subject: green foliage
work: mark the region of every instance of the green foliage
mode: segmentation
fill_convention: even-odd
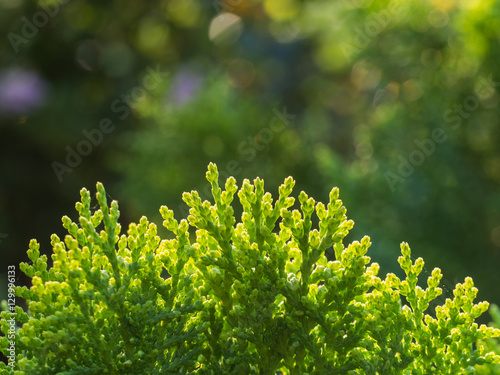
[[[230,161],[238,161],[242,172],[228,172],[239,179],[260,174],[270,191],[277,189],[284,176],[292,175],[311,196],[325,198],[324,186],[338,186],[348,207],[356,203],[354,238],[370,232],[372,258],[390,271],[402,238],[410,243],[428,263],[439,265],[450,280],[469,274],[481,285],[484,298],[498,304],[500,229],[500,120],[498,20],[500,16],[500,1],[376,0],[266,0],[244,1],[162,0],[158,2],[139,2],[131,0],[83,1],[0,1],[0,13],[2,73],[16,67],[33,69],[49,85],[43,108],[17,117],[1,116],[5,154],[14,155],[2,170],[0,232],[9,234],[0,251],[6,264],[18,264],[22,252],[6,250],[26,246],[26,228],[34,228],[31,236],[47,240],[74,190],[101,180],[112,195],[129,195],[120,205],[123,221],[137,221],[142,214],[157,223],[157,209],[162,203],[179,212],[179,192],[193,188],[208,196],[195,179],[211,159],[217,161],[222,175]],[[54,161],[65,162],[68,146],[73,149],[86,138],[81,132],[95,129],[103,118],[111,118],[116,128],[59,183],[50,165]],[[446,141],[426,147],[426,156],[409,177],[399,174],[401,160],[422,151],[419,145],[437,128],[445,129]],[[297,117],[268,143],[258,133],[269,126],[274,106],[279,110],[284,106]],[[157,89],[142,94],[126,108],[123,100],[142,85],[148,66],[169,74]],[[210,39],[210,31],[224,26],[231,43],[215,44]],[[211,23],[225,10],[241,18],[241,23]],[[59,2],[58,11],[45,22],[43,13]],[[12,32],[20,37],[19,54],[11,44]],[[43,218],[21,214],[33,210],[44,213]],[[17,104],[16,90],[2,86]],[[246,151],[249,145],[258,151],[254,159]],[[194,86],[189,73],[202,78]]]
[[[96,184],[99,209],[92,211],[90,193],[84,188],[81,193],[82,200],[75,206],[80,215],[78,225],[65,216],[62,221],[69,234],[62,242],[55,234],[52,238],[54,265],[47,270],[47,256],[40,256],[38,243],[32,240],[28,254],[32,264],[22,264],[21,269],[33,280],[32,288],[16,287],[16,295],[28,300],[28,313],[17,307],[17,320],[23,324],[16,334],[16,371],[0,365],[0,374],[176,374],[189,373],[212,374],[273,374],[277,371],[287,374],[472,374],[477,364],[500,363],[500,356],[486,351],[477,341],[500,336],[500,330],[475,323],[475,319],[489,308],[487,302],[473,304],[477,291],[469,277],[454,289],[454,298],[437,307],[435,317],[426,314],[429,303],[441,294],[439,269],[434,269],[425,290],[416,285],[425,262],[420,258],[413,263],[409,246],[403,242],[399,262],[407,277],[403,281],[390,273],[383,280],[377,276],[379,268],[366,254],[370,244],[368,236],[345,247],[342,241],[353,225],[335,187],[331,192],[326,206],[301,192],[298,198],[300,209],[291,209],[296,200],[290,196],[295,183],[291,176],[279,187],[279,197],[274,203],[271,194],[264,191],[264,180],[244,181],[239,191],[233,177],[227,178],[224,191],[218,185],[219,175],[215,164],[209,164],[207,179],[211,184],[214,203],[202,200],[197,192],[184,193],[183,199],[191,208],[188,220],[177,221],[169,208],[161,207],[163,224],[176,238],[162,241],[157,235],[156,226],[143,217],[138,224],[131,224],[126,235],[120,232],[118,205],[114,200],[109,207],[102,184]],[[232,203],[236,191],[243,209],[240,222],[236,224]],[[2,312],[1,330],[7,335],[10,312]],[[336,260],[328,260],[324,252],[333,246]],[[1,337],[0,349],[7,354],[8,338]],[[189,227],[196,228],[195,238],[189,232]]]
[[[500,365],[496,365],[488,366],[483,365],[477,367],[478,369],[477,373],[480,375],[495,375],[500,373]],[[500,309],[497,305],[491,304],[489,311],[493,319],[491,326],[495,328],[500,329]],[[491,351],[497,353],[495,354],[500,354],[500,343],[497,337],[496,339],[488,339],[483,342],[487,351]]]

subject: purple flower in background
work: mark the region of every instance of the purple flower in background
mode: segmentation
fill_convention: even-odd
[[[190,70],[181,70],[175,77],[170,93],[170,99],[175,105],[180,106],[184,105],[188,102],[195,96],[199,89],[203,81],[203,77],[198,73],[194,71]]]
[[[43,103],[46,95],[47,85],[43,79],[35,72],[30,70],[14,69],[0,70],[0,112],[7,114],[19,115],[24,114],[36,108],[40,107]]]

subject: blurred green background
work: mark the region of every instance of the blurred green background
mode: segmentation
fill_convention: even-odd
[[[244,178],[264,177],[267,190],[277,197],[277,188],[289,174],[296,179],[296,195],[301,190],[324,202],[333,186],[338,186],[350,217],[357,224],[347,240],[358,240],[365,234],[372,236],[371,258],[381,264],[381,273],[398,272],[399,243],[409,241],[414,256],[426,259],[425,280],[435,266],[443,269],[445,297],[449,297],[452,286],[470,274],[479,289],[479,299],[500,304],[500,131],[499,122],[500,0],[451,0],[261,0],[67,1],[0,0],[0,130],[1,148],[0,215],[1,287],[8,265],[25,261],[29,239],[38,238],[45,253],[50,254],[50,234],[64,235],[60,220],[64,214],[76,219],[74,205],[83,186],[95,191],[95,181],[103,181],[111,198],[119,201],[123,227],[145,215],[161,227],[158,208],[165,203],[181,218],[187,211],[180,194],[196,188],[206,198],[204,174],[209,161],[216,162],[223,176],[234,175],[240,185]],[[20,284],[28,282],[18,272]]]

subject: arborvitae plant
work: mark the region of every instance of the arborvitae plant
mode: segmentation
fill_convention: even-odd
[[[352,227],[336,187],[331,191],[328,204],[317,203],[304,192],[299,193],[300,209],[290,210],[296,200],[290,197],[295,182],[290,176],[279,189],[279,198],[275,201],[264,190],[264,182],[257,177],[252,184],[246,179],[238,193],[243,210],[240,222],[236,224],[232,202],[237,189],[234,178],[228,178],[223,192],[219,187],[217,167],[210,163],[206,177],[211,184],[214,203],[202,201],[196,191],[184,194],[183,199],[191,208],[188,220],[177,221],[167,206],[160,209],[165,226],[176,238],[161,240],[155,226],[143,217],[138,224],[131,224],[126,235],[121,233],[118,205],[114,200],[109,207],[103,185],[97,183],[97,201],[100,208],[92,211],[90,191],[83,189],[76,208],[80,216],[78,225],[65,216],[62,222],[69,234],[63,241],[53,234],[53,267],[47,270],[47,257],[40,255],[37,241],[31,241],[28,255],[32,264],[21,263],[21,270],[32,279],[32,288],[16,287],[15,294],[28,302],[28,312],[16,307],[16,319],[21,326],[14,335],[16,358],[14,368],[1,364],[0,374],[190,374],[423,374],[474,374],[476,364],[500,363],[500,356],[485,351],[479,340],[500,336],[500,330],[475,323],[475,319],[488,309],[488,302],[472,303],[478,291],[469,277],[454,289],[454,298],[437,307],[435,317],[427,314],[429,303],[441,294],[439,269],[434,269],[424,290],[416,284],[425,262],[420,258],[413,263],[408,245],[403,242],[399,262],[406,275],[405,281],[389,273],[383,280],[377,276],[379,266],[366,255],[370,242],[368,236],[345,247],[342,241]],[[2,331],[7,335],[12,314],[4,310],[1,323]],[[11,340],[6,336],[1,338],[0,348],[7,356]],[[336,260],[328,260],[324,253],[333,246]],[[313,212],[320,218],[318,228],[312,229]],[[195,240],[190,239],[189,226],[196,228]]]
[[[477,374],[482,375],[496,375],[500,374],[500,363],[495,365],[481,365],[477,366],[478,369]],[[493,304],[490,307],[489,312],[493,319],[492,323],[490,325],[495,328],[500,329],[500,309],[497,305]],[[500,355],[500,342],[498,338],[490,338],[492,339],[485,340],[483,344],[485,345],[486,351],[492,351]]]

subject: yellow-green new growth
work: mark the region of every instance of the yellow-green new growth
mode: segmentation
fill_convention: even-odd
[[[354,223],[348,219],[337,188],[332,189],[326,206],[301,192],[298,197],[299,208],[291,210],[296,200],[290,196],[295,182],[290,176],[280,187],[277,201],[264,190],[264,182],[258,178],[252,182],[244,180],[239,192],[234,178],[228,178],[223,191],[219,186],[217,166],[209,164],[207,175],[214,201],[202,201],[196,190],[182,196],[190,208],[189,217],[178,222],[167,206],[160,209],[166,228],[174,234],[174,239],[163,240],[157,235],[156,226],[143,217],[138,224],[131,224],[126,234],[121,234],[117,202],[108,205],[103,185],[97,184],[98,211],[91,211],[90,193],[83,188],[81,201],[75,206],[81,217],[78,225],[65,216],[63,223],[69,234],[62,242],[55,234],[52,238],[54,266],[48,270],[46,256],[40,256],[38,243],[32,241],[28,252],[32,265],[22,264],[21,268],[33,281],[32,288],[16,287],[16,295],[27,300],[29,310],[16,309],[19,329],[15,336],[16,359],[14,368],[0,365],[0,374],[270,374],[280,371],[285,374],[472,374],[477,365],[500,363],[500,356],[485,352],[482,340],[500,336],[500,330],[475,324],[475,319],[489,307],[486,302],[473,304],[477,291],[469,277],[455,288],[454,298],[437,307],[435,317],[427,313],[430,303],[441,294],[439,268],[432,271],[425,290],[416,284],[424,265],[422,258],[412,262],[409,245],[402,243],[399,262],[406,275],[404,281],[391,274],[382,279],[378,277],[379,266],[366,255],[370,244],[369,237],[344,247],[343,240]],[[236,220],[232,204],[236,192],[243,210],[240,220]],[[1,323],[2,332],[7,333],[10,313],[4,310]],[[4,336],[0,340],[0,350],[6,353],[10,342]],[[333,246],[335,259],[328,259],[324,253]],[[313,228],[313,213],[319,218],[318,228]],[[403,306],[401,296],[409,303]]]

